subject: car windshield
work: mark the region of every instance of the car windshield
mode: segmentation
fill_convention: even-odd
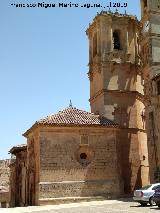
[[[152,185],[151,184],[146,186],[145,186],[140,189],[141,190],[145,190],[149,189]]]

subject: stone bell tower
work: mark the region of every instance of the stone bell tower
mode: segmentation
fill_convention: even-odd
[[[121,179],[124,185],[124,193],[131,193],[135,188],[148,183],[149,177],[147,142],[144,113],[145,106],[144,105],[143,82],[140,66],[140,24],[136,18],[136,17],[125,14],[101,12],[94,18],[93,22],[88,28],[87,33],[89,40],[89,73],[88,73],[90,81],[90,103],[92,112],[107,117],[120,125],[120,130],[117,136],[117,150],[119,158],[119,164],[121,172]]]
[[[150,166],[150,170],[151,182],[160,181],[155,178],[155,173],[160,167],[160,109],[160,0],[141,0],[141,11],[142,15],[141,20],[142,29],[141,34],[141,50],[142,66],[142,70],[144,78],[144,85],[145,101],[146,115],[145,113],[146,120],[146,124],[148,139],[149,161]]]

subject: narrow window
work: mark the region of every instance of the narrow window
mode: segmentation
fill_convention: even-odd
[[[160,95],[160,80],[158,81],[157,82],[157,94]]]
[[[95,33],[93,39],[93,56],[94,58],[97,54],[97,33]]]
[[[121,46],[120,45],[120,39],[119,32],[115,31],[114,30],[113,37],[113,41],[114,49],[120,50]]]
[[[154,115],[153,111],[149,113],[149,127],[150,133],[151,143],[154,144],[155,132],[154,128],[155,130],[154,125]]]

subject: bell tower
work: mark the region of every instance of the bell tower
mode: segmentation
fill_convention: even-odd
[[[142,69],[144,80],[145,105],[146,111],[146,123],[148,139],[148,147],[149,153],[150,171],[151,181],[153,182],[157,181],[154,174],[160,166],[160,121],[159,123],[160,117],[160,0],[141,0],[141,9],[142,13],[141,22],[142,27],[141,36],[141,51],[142,65]]]
[[[89,71],[88,73],[90,81],[90,103],[92,112],[104,116],[120,125],[120,130],[117,136],[117,153],[119,157],[119,162],[121,170],[121,179],[124,185],[124,193],[131,193],[135,188],[148,183],[149,179],[148,157],[147,146],[147,140],[145,126],[144,110],[145,108],[144,103],[143,84],[142,73],[140,67],[141,62],[140,57],[140,31],[141,27],[139,22],[136,17],[125,14],[106,12],[102,12],[95,17],[92,24],[88,27],[87,33],[89,40]]]

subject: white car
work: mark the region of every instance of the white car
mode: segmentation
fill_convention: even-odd
[[[153,196],[155,191],[157,188],[158,187],[160,187],[160,183],[155,183],[157,184],[152,184],[145,186],[138,190],[136,190],[134,191],[134,195],[133,200],[138,202],[139,203],[143,206],[145,206],[149,203],[152,207],[153,204],[155,204],[153,200]]]

